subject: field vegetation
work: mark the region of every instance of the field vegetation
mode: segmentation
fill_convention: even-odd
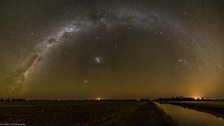
[[[168,126],[174,124],[171,118],[168,116],[152,102],[150,101],[123,100],[103,100],[99,101],[95,100],[77,101],[60,101],[54,100],[56,101],[4,101],[0,102],[0,124],[9,123],[20,123],[28,125],[36,126],[45,125],[49,126],[62,125],[88,126],[95,125],[111,125],[115,124],[120,125],[132,125],[151,124],[151,126]]]

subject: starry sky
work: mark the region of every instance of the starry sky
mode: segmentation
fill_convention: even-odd
[[[121,1],[109,0],[46,0],[42,1],[38,0],[1,0],[0,6],[0,96],[5,97],[48,98],[56,98],[85,99],[98,97],[107,98],[140,98],[138,97],[151,98],[182,95],[186,96],[212,98],[224,98],[224,13],[224,3],[220,0],[143,0],[126,0]]]

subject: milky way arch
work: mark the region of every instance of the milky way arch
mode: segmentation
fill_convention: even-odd
[[[143,13],[137,12],[127,11],[129,12],[118,12],[98,13],[94,15],[96,19],[86,18],[80,18],[65,26],[58,32],[54,33],[54,34],[43,41],[36,45],[32,52],[30,54],[20,66],[19,68],[10,74],[9,75],[6,79],[7,89],[10,92],[18,92],[23,85],[26,81],[30,74],[34,71],[36,67],[45,57],[49,52],[50,51],[64,43],[66,38],[70,38],[69,37],[74,35],[79,32],[81,32],[89,28],[97,29],[97,27],[102,26],[109,30],[116,28],[117,26],[124,25],[129,25],[140,29],[149,31],[154,29],[160,27],[163,29],[168,29],[174,33],[172,34],[178,34],[182,36],[185,36],[190,39],[189,43],[190,41],[195,47],[197,43],[194,42],[194,37],[193,37],[187,33],[179,26],[174,22],[170,20],[167,20],[167,18],[160,15],[156,14],[147,15]],[[158,33],[161,34],[163,33]]]

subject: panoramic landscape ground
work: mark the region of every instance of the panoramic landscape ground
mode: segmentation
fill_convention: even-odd
[[[83,126],[90,125],[98,125],[102,126],[113,125],[120,125],[125,126],[129,125],[138,126],[142,125],[159,126],[169,126],[176,125],[176,122],[172,120],[169,116],[164,113],[164,111],[157,106],[153,102],[149,101],[124,100],[104,100],[98,101],[94,100],[78,101],[59,101],[56,100],[52,101],[9,101],[0,103],[0,123],[3,124],[9,123],[10,124],[21,124],[38,126],[43,125],[79,125]]]

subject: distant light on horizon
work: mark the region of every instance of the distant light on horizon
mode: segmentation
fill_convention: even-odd
[[[97,97],[96,96],[95,100],[99,101],[103,99],[101,97]]]
[[[202,99],[202,96],[198,95],[193,95],[195,96],[192,96],[195,100],[200,99]]]

